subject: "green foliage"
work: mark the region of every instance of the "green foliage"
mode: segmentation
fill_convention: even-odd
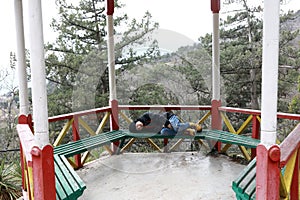
[[[47,44],[47,48],[46,69],[49,89],[48,93],[49,111],[50,116],[98,107],[107,106],[109,101],[108,100],[109,84],[107,62],[107,31],[106,12],[105,7],[106,1],[90,0],[84,1],[82,0],[77,3],[69,0],[56,0],[59,10],[59,18],[53,19],[51,27],[59,34],[54,44]],[[140,22],[134,19],[129,23],[127,15],[120,15],[121,12],[116,11],[124,6],[117,1],[115,1],[114,25],[115,29],[115,64],[120,65],[120,69],[116,73],[127,69],[141,61],[149,59],[158,55],[157,46],[156,42],[151,42],[150,33],[157,28],[157,24],[152,22],[150,13],[146,13],[144,17]],[[144,53],[138,53],[132,48],[141,46],[144,47]]]
[[[289,112],[296,113],[296,114],[300,114],[300,74],[298,77],[298,91],[297,95],[295,95],[292,99],[292,100],[289,105]]]
[[[154,84],[146,84],[135,90],[131,100],[129,103],[132,105],[145,105],[145,103],[148,105],[155,105],[178,104],[178,101],[175,95],[171,93],[167,93],[162,86]]]
[[[291,102],[289,106],[289,112],[296,113],[296,114],[300,114],[300,95],[298,95],[294,97]]]
[[[243,9],[227,17],[226,20],[221,20],[220,37],[220,66],[222,83],[221,96],[226,99],[221,101],[227,106],[242,108],[260,109],[259,104],[261,97],[261,83],[262,79],[261,75],[262,59],[262,34],[263,26],[262,19],[258,17],[262,11],[260,7],[251,7],[247,6],[247,1],[234,0],[225,2],[230,3],[238,2]],[[295,19],[299,18],[299,13],[288,12],[287,14],[282,15],[280,19],[279,68],[278,93],[278,111],[285,112],[299,113],[299,91],[294,90],[297,83],[297,79],[299,76],[299,51],[299,30],[291,27],[297,27]],[[283,138],[291,131],[290,127],[294,127],[294,124],[278,120],[279,136]],[[236,113],[229,113],[229,117],[234,127],[239,127],[247,116]],[[210,53],[212,50],[212,36],[209,34],[200,38],[201,45]],[[251,132],[250,129],[245,132]]]
[[[262,38],[263,22],[259,17],[262,11],[261,7],[249,7],[246,1],[226,1],[226,3],[231,3],[238,2],[243,9],[228,17],[222,21],[220,29],[220,61],[222,82],[223,90],[221,90],[225,99],[224,103],[228,106],[244,108],[260,109],[258,104],[261,94]],[[295,86],[299,72],[299,46],[295,44],[296,39],[299,34],[298,30],[291,30],[291,20],[300,16],[290,12],[281,16],[280,43],[278,97],[279,95],[278,110],[283,112],[287,111],[289,102],[294,93]],[[200,37],[200,41],[202,45],[208,52],[211,51],[211,34],[204,37]]]
[[[21,197],[21,188],[22,178],[20,164],[15,162],[6,165],[4,160],[2,160],[0,168],[0,199],[3,200],[14,200],[20,197]]]
[[[258,110],[258,97],[260,93],[261,73],[261,49],[262,27],[262,22],[256,15],[259,9],[255,8],[249,9],[246,1],[242,3],[243,10],[236,13],[232,16],[228,16],[226,20],[221,23],[220,35],[221,39],[221,75],[224,81],[226,101],[227,106],[240,107],[245,108],[250,107]]]

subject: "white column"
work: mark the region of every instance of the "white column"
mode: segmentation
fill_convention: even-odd
[[[219,36],[219,13],[213,13],[213,27],[212,44],[212,55],[213,58],[212,63],[212,100],[220,100],[220,55]]]
[[[115,100],[116,100],[116,89],[115,70],[115,63],[114,44],[114,36],[113,19],[113,15],[107,15],[108,34],[107,44],[108,52],[108,58],[109,76],[109,81],[110,97],[110,101]]]
[[[262,112],[261,131],[261,142],[266,146],[272,145],[276,143],[277,115],[277,109],[278,77],[279,39],[279,18],[280,0],[265,0],[264,3],[263,38],[263,47],[262,70],[262,104],[261,108]]]
[[[48,124],[47,94],[46,89],[45,63],[44,52],[44,45],[43,30],[42,17],[41,0],[28,0],[29,25],[30,45],[30,58],[32,85],[32,94],[33,112],[33,116],[35,137],[36,143],[41,147],[49,143]]]
[[[17,63],[17,72],[18,76],[19,92],[20,105],[19,114],[22,115],[28,115],[29,113],[28,89],[27,80],[26,66],[25,51],[24,33],[23,16],[23,11],[22,0],[14,0],[15,14],[16,36],[17,51],[16,55]]]

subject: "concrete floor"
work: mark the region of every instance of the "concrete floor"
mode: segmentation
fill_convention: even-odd
[[[111,156],[106,156],[87,164],[81,169],[77,171],[79,175],[88,186],[80,200],[97,200],[101,199],[108,200],[180,200],[226,200],[235,199],[235,194],[231,188],[232,182],[246,166],[232,161],[227,157],[222,155],[214,156],[208,156],[201,152],[187,152],[175,153],[125,153],[121,155]]]

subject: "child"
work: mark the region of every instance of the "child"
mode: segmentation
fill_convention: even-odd
[[[163,135],[176,135],[177,133],[181,133],[186,134],[192,136],[194,136],[196,131],[201,132],[202,131],[202,127],[198,124],[186,122],[184,123],[180,122],[179,118],[173,113],[171,112],[165,112],[160,114],[149,112],[147,112],[132,122],[129,127],[129,131],[134,133],[141,132],[152,132],[159,133]]]

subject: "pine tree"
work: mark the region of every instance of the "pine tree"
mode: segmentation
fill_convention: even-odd
[[[71,1],[65,0],[56,0],[59,9],[58,18],[53,20],[51,26],[59,34],[55,42],[47,45],[47,55],[46,64],[49,89],[49,110],[50,116],[74,111],[87,109],[104,106],[108,105],[108,84],[107,51],[106,13],[105,6],[106,1],[102,0],[82,0],[77,4]],[[115,63],[119,70],[125,70],[134,64],[144,59],[149,59],[158,54],[157,47],[155,41],[151,42],[149,34],[157,28],[158,24],[151,21],[151,14],[147,12],[140,23],[134,18],[130,23],[127,15],[117,11],[125,5],[120,4],[119,1],[115,1],[114,28],[115,26]],[[148,48],[142,53],[138,53],[132,49],[146,42],[149,42]]]

